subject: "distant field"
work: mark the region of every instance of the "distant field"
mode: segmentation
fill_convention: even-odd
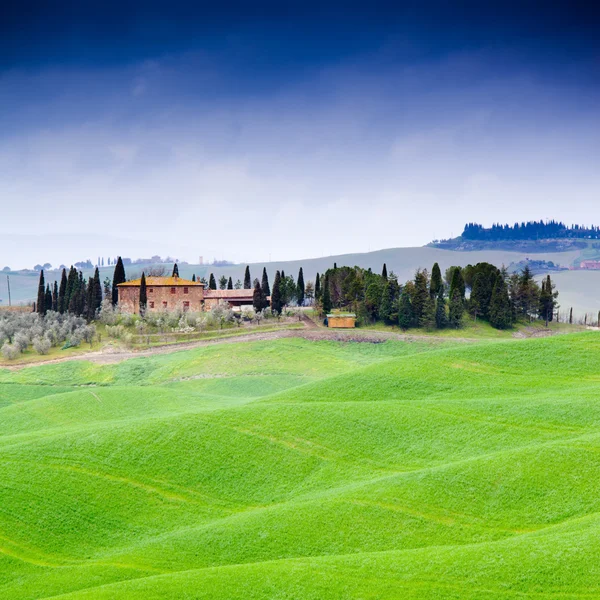
[[[79,361],[0,372],[0,597],[14,599],[162,599],[166,598],[327,600],[332,599],[484,599],[538,597],[569,599],[600,596],[600,482],[599,333],[591,332],[542,339],[483,341],[466,344],[430,340],[368,344],[287,339],[215,346],[101,366]]]
[[[303,267],[305,280],[314,280],[317,271],[322,273],[336,262],[340,265],[358,266],[380,272],[383,262],[387,264],[388,271],[393,270],[402,281],[412,278],[417,268],[431,268],[434,262],[438,262],[443,270],[452,265],[465,265],[485,261],[500,266],[523,260],[530,255],[521,252],[493,251],[458,252],[427,247],[387,249],[369,253],[353,254],[286,262],[258,263],[250,265],[252,277],[261,277],[263,267],[266,267],[272,283],[276,270],[284,270],[296,277],[301,266]],[[561,273],[557,275],[557,281],[561,280],[560,291],[567,299],[560,304],[572,306],[576,314],[593,313],[600,309],[597,291],[600,287],[600,272],[587,271],[570,278]],[[245,265],[239,265],[224,267],[215,267],[203,265],[180,265],[180,276],[191,278],[192,274],[208,277],[212,271],[217,277],[221,275],[231,276],[234,282],[238,279],[243,281]],[[34,299],[37,293],[38,275],[13,274],[11,278],[12,299],[15,303]],[[535,253],[535,259],[549,261],[569,267],[580,255],[579,251],[555,253]],[[0,296],[7,304],[6,277],[0,276]],[[145,266],[134,265],[126,268],[127,275],[140,275]],[[101,280],[108,276],[112,278],[112,267],[101,268]],[[51,271],[46,279],[52,283],[59,274]],[[83,275],[88,276],[92,273],[85,271]]]

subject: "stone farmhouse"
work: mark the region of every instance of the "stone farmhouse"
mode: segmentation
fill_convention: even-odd
[[[198,312],[209,310],[221,302],[227,302],[232,308],[241,310],[242,306],[253,306],[253,289],[216,290],[206,289],[202,282],[188,280],[176,276],[170,277],[154,277],[150,276],[146,278],[147,296],[147,312],[176,310]],[[139,314],[139,300],[141,279],[137,279],[118,284],[119,307],[124,311]]]

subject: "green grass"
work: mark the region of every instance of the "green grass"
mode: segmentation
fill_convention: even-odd
[[[359,343],[314,342],[296,338],[211,346],[101,366],[81,361],[0,371],[0,598],[137,599],[179,598],[260,599],[500,598],[549,597],[564,599],[599,597],[600,471],[600,335],[590,332],[542,339],[501,339],[469,344],[423,338],[413,342]]]

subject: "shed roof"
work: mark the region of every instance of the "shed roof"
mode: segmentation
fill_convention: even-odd
[[[156,287],[165,286],[170,287],[185,286],[183,287],[199,286],[203,287],[204,285],[202,282],[185,279],[178,277],[158,277],[150,276],[146,278],[146,285],[149,287]],[[141,278],[118,284],[118,287],[139,287],[141,284]]]

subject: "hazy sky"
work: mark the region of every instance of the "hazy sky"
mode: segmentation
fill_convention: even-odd
[[[40,262],[65,263],[97,256],[171,254],[195,263],[199,255],[245,261],[298,258],[421,244],[460,233],[466,221],[490,222],[550,218],[583,223],[600,223],[600,19],[590,3],[452,2],[368,3],[368,10],[348,3],[289,9],[282,3],[227,2],[224,10],[204,2],[174,2],[141,2],[90,9],[87,3],[2,3],[0,10],[0,262],[16,268]]]

